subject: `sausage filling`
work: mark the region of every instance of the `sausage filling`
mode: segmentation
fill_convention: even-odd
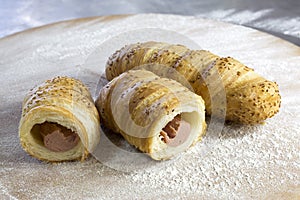
[[[167,144],[175,147],[180,145],[186,141],[190,134],[191,128],[189,123],[183,120],[182,121],[181,115],[178,115],[164,127],[160,133],[161,140]]]
[[[76,133],[69,129],[56,123],[48,122],[44,122],[44,123],[40,125],[40,135],[42,136],[43,140],[44,146],[48,149],[55,152],[64,152],[69,150],[73,148],[77,145],[79,141],[79,137]]]

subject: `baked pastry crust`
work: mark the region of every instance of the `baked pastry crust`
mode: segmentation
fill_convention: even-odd
[[[95,103],[100,114],[102,123],[115,132],[119,133],[131,144],[143,152],[147,153],[150,157],[156,160],[162,160],[169,159],[193,145],[203,137],[206,127],[205,119],[204,102],[201,97],[193,93],[179,83],[173,80],[165,78],[161,78],[149,71],[143,70],[131,70],[122,74],[103,87]],[[190,124],[191,128],[190,134],[186,141],[178,146],[171,146],[162,141],[160,133],[165,126],[178,115],[181,115],[182,119]]]
[[[177,45],[160,42],[149,41],[151,42],[131,44],[125,46],[116,52],[108,59],[106,67],[106,76],[109,81],[126,71],[137,68],[146,64],[160,64],[160,65],[178,72],[189,84],[194,92],[204,98],[207,115],[212,115],[213,107],[217,108],[213,113],[221,119],[226,115],[226,120],[247,124],[252,124],[261,123],[266,119],[271,117],[278,113],[280,108],[281,100],[277,83],[267,80],[237,60],[230,57],[222,58],[206,50],[191,50],[182,45]],[[212,106],[212,99],[219,99],[221,89],[226,102],[214,102]],[[155,69],[148,68],[148,69],[157,73]],[[167,76],[174,79],[171,75]]]
[[[92,98],[88,89],[81,81],[67,77],[55,77],[30,90],[30,91],[25,97],[22,106],[22,115],[19,126],[19,134],[20,142],[24,150],[29,154],[41,160],[53,162],[76,160],[83,160],[87,157],[89,153],[93,151],[99,142],[100,136],[100,119]],[[69,129],[78,134],[80,140],[76,146],[68,151],[60,152],[55,152],[50,150],[45,147],[41,138],[38,128],[34,126],[46,122],[53,122]]]

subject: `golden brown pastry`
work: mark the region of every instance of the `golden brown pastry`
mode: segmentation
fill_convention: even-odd
[[[22,107],[22,115],[19,127],[19,135],[21,144],[25,151],[38,159],[52,162],[61,161],[75,160],[79,159],[84,160],[89,153],[93,151],[99,142],[100,136],[100,121],[98,113],[91,96],[89,90],[85,87],[81,81],[67,77],[57,77],[46,81],[40,85],[34,88],[28,93],[24,99]]]
[[[105,126],[116,132],[121,134],[128,142],[147,154],[155,160],[163,160],[168,159],[187,149],[201,139],[204,134],[206,126],[205,120],[204,103],[201,97],[190,91],[179,83],[173,80],[165,78],[161,78],[149,71],[143,70],[131,70],[114,79],[101,89],[99,96],[96,101],[96,106],[100,114],[101,120]]]
[[[106,68],[106,76],[109,81],[124,72],[139,66],[150,63],[159,64],[175,70],[184,77],[192,87],[194,92],[204,98],[207,114],[212,115],[212,106],[211,99],[220,94],[220,90],[223,88],[219,83],[223,84],[225,91],[226,103],[226,120],[248,124],[260,123],[276,114],[279,110],[281,99],[279,92],[278,86],[275,82],[269,81],[262,77],[246,66],[238,61],[230,57],[222,58],[207,51],[203,50],[190,50],[184,46],[180,45],[176,45],[158,42],[147,42],[128,45],[115,52],[108,60]],[[216,114],[221,117],[224,110],[220,109]],[[217,77],[220,81],[216,81]]]

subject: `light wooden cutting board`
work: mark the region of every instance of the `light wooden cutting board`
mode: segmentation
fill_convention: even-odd
[[[1,76],[0,99],[0,198],[25,199],[43,198],[60,199],[102,198],[133,199],[174,199],[178,198],[199,199],[300,199],[300,48],[273,36],[245,27],[204,19],[183,16],[148,14],[141,15],[98,17],[61,22],[29,30],[0,39],[0,72]],[[264,125],[250,126],[224,125],[222,132],[208,134],[204,141],[170,161],[164,162],[154,162],[142,155],[144,166],[125,166],[129,163],[117,163],[118,159],[122,160],[120,151],[115,151],[107,158],[98,160],[92,157],[85,162],[70,162],[58,164],[49,164],[38,161],[25,153],[19,144],[18,133],[18,125],[21,113],[21,102],[26,92],[35,85],[56,75],[69,75],[80,79],[89,86],[94,97],[98,94],[99,77],[103,74],[106,58],[117,49],[128,43],[153,40],[184,44],[192,48],[203,48],[221,56],[231,56],[241,61],[267,78],[278,83],[282,97],[282,106],[278,115],[268,120]],[[124,151],[133,150],[125,142],[117,138]],[[106,137],[101,137],[102,142],[109,142]]]

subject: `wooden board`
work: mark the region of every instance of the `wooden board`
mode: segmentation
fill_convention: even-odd
[[[183,16],[148,14],[141,15],[97,17],[60,22],[22,32],[0,39],[0,70],[1,76],[0,99],[0,197],[23,199],[43,198],[60,199],[100,198],[139,199],[176,198],[181,197],[199,199],[251,199],[255,198],[266,199],[280,198],[285,199],[300,199],[300,98],[300,73],[299,69],[300,57],[300,48],[273,36],[245,27],[205,19]],[[204,141],[170,161],[164,162],[155,162],[142,155],[141,156],[145,165],[131,165],[122,159],[122,150],[118,150],[105,159],[91,157],[85,162],[70,162],[58,164],[49,164],[40,162],[26,154],[20,146],[18,136],[18,125],[21,113],[21,102],[26,92],[35,85],[56,75],[69,75],[80,79],[88,85],[94,97],[98,94],[99,77],[103,74],[106,58],[117,49],[128,43],[153,40],[184,44],[192,48],[203,48],[221,56],[231,56],[238,59],[269,79],[275,81],[279,84],[282,97],[282,106],[279,114],[268,120],[264,125],[250,126],[224,125],[222,132],[209,134]],[[132,148],[119,138],[115,138],[125,149],[125,153]],[[102,145],[109,142],[106,137],[101,137]],[[121,164],[117,162],[120,158]]]

